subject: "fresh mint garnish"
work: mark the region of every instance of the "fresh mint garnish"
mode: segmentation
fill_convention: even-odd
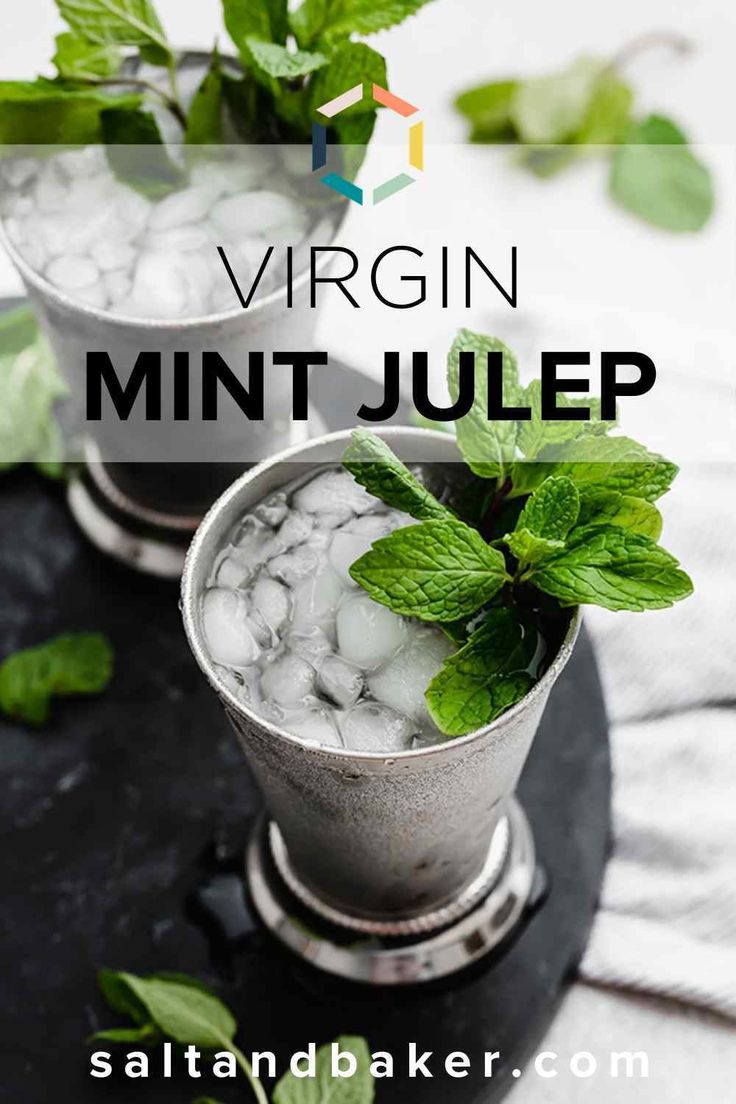
[[[262,1082],[254,1075],[250,1062],[234,1041],[238,1026],[229,1008],[206,986],[196,979],[180,973],[162,972],[146,977],[110,970],[100,970],[98,979],[101,990],[110,1008],[134,1021],[133,1028],[112,1028],[95,1033],[89,1042],[136,1043],[153,1043],[165,1038],[181,1045],[190,1045],[204,1049],[229,1051],[248,1082],[258,1104],[268,1104],[268,1097]],[[341,1051],[351,1053],[357,1061],[356,1074],[350,1078],[332,1078],[330,1045],[317,1049],[314,1078],[297,1078],[289,1070],[276,1084],[273,1094],[273,1104],[372,1104],[374,1097],[374,1079],[370,1069],[371,1058],[367,1042],[361,1037],[340,1036],[336,1041]],[[209,1098],[198,1098],[197,1104],[216,1104]]]
[[[528,693],[533,681],[528,671],[536,646],[536,633],[525,628],[510,609],[491,609],[480,626],[460,649],[447,659],[441,670],[430,683],[426,693],[427,708],[439,729],[447,735],[458,736],[485,726]]]
[[[448,355],[448,385],[456,395],[460,351],[501,355],[506,404],[518,398],[533,408],[532,422],[489,422],[485,408],[487,396],[483,387],[470,413],[457,421],[457,443],[469,468],[467,488],[452,498],[457,517],[428,493],[382,440],[366,430],[358,430],[345,454],[345,466],[369,492],[421,520],[380,540],[350,568],[351,577],[373,598],[398,614],[437,623],[460,648],[444,665],[425,693],[430,712],[441,732],[455,737],[488,723],[523,696],[538,675],[537,636],[542,619],[561,615],[564,607],[592,603],[615,611],[666,608],[692,593],[692,582],[673,556],[658,545],[662,518],[654,502],[670,488],[677,466],[628,437],[610,434],[616,423],[600,421],[598,405],[589,402],[591,421],[555,421],[549,430],[541,418],[538,387],[520,388],[514,354],[497,339],[462,329]],[[575,404],[558,395],[558,406]]]
[[[628,60],[644,48],[664,44],[683,54],[689,46],[676,36],[654,35],[633,42],[611,59],[581,57],[557,73],[528,79],[514,78],[487,83],[462,93],[456,100],[456,107],[470,123],[470,141],[516,143],[521,147],[520,162],[541,178],[554,176],[598,147],[612,147],[609,191],[614,200],[631,213],[659,227],[677,232],[697,232],[707,223],[713,208],[713,187],[709,170],[688,147],[685,135],[676,124],[659,114],[640,119],[634,118],[634,89],[622,74]]]
[[[397,530],[374,543],[372,548],[350,567],[350,576],[374,598],[397,613],[427,621],[450,622],[469,616],[493,597],[510,578],[507,574],[503,554],[488,545],[477,531],[458,519],[429,521]]]
[[[524,577],[539,589],[554,596],[565,606],[585,603],[598,605],[611,610],[642,610],[668,607],[692,593],[692,583],[675,558],[649,538],[633,531],[613,525],[581,528],[573,532],[564,550],[532,568]]]
[[[420,520],[453,518],[453,514],[435,498],[398,458],[383,440],[367,430],[358,429],[354,432],[352,441],[343,456],[343,464],[359,483],[367,488],[389,506],[407,513]]]
[[[105,689],[112,675],[113,655],[109,641],[101,634],[80,634],[61,635],[37,646],[16,652],[0,663],[0,709],[8,715],[33,725],[41,725],[47,721],[51,697],[98,693]]]
[[[152,0],[56,0],[59,12],[69,29],[57,37],[54,61],[58,76],[52,80],[0,82],[0,144],[75,144],[140,145],[163,144],[163,138],[149,107],[153,104],[164,105],[178,125],[182,140],[189,144],[215,145],[234,135],[247,142],[310,142],[312,121],[326,121],[316,113],[322,104],[359,82],[387,84],[385,61],[379,52],[351,39],[391,27],[422,8],[429,0],[341,0],[306,0],[291,13],[285,0],[223,0],[224,21],[243,66],[242,77],[222,73],[217,46],[200,87],[187,107],[177,85],[177,59]],[[364,146],[371,136],[377,108],[368,95],[350,111],[336,118],[334,128],[342,144]],[[136,54],[137,60],[165,70],[160,80],[136,73]],[[128,182],[149,192],[148,181],[134,171]],[[360,155],[346,153],[346,171],[355,171]],[[121,174],[121,162],[112,166]],[[127,65],[121,65],[125,49]]]

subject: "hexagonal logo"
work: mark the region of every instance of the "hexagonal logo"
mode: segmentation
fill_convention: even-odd
[[[423,122],[415,118],[419,112],[418,108],[384,88],[374,83],[372,87],[372,100],[408,120],[408,145],[407,152],[408,168],[420,172],[424,170],[424,145]],[[321,182],[348,199],[360,205],[365,205],[369,196],[371,205],[376,205],[415,182],[417,177],[406,171],[402,171],[370,189],[364,189],[338,173],[328,172],[321,178]],[[316,109],[321,115],[330,120],[364,98],[364,88],[361,82]],[[327,166],[327,124],[312,123],[312,171],[317,172]]]

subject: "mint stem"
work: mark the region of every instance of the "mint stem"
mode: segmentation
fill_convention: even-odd
[[[493,529],[493,524],[495,516],[508,493],[512,488],[512,482],[510,477],[506,477],[505,481],[497,490],[486,513],[482,519],[479,528],[480,535],[490,544]]]
[[[625,67],[637,56],[654,48],[667,48],[684,57],[694,49],[691,40],[674,32],[660,31],[653,31],[641,35],[631,40],[618,50],[611,59],[610,68],[617,69]]]
[[[102,87],[118,87],[122,85],[147,91],[158,96],[184,129],[186,125],[186,116],[182,105],[174,94],[170,94],[159,86],[147,79],[130,76],[120,75],[112,78],[97,78],[89,77],[82,79],[78,77],[78,82],[89,86]]]
[[[243,1053],[234,1043],[230,1043],[229,1048],[231,1052],[235,1057],[236,1061],[248,1080],[252,1088],[258,1104],[269,1104],[268,1098],[264,1088],[260,1081],[254,1074],[250,1063]]]

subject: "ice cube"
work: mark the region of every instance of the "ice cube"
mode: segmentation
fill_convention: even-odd
[[[404,619],[374,601],[366,593],[349,594],[342,602],[337,614],[337,636],[339,651],[344,658],[367,670],[379,667],[393,656],[406,639],[407,629]]]
[[[34,200],[38,211],[45,214],[49,213],[53,214],[64,211],[69,201],[69,191],[66,185],[58,176],[51,163],[47,163],[43,168],[39,176],[34,189]]]
[[[390,529],[385,515],[368,514],[349,522],[334,533],[329,550],[329,559],[345,586],[358,586],[349,575],[349,568],[355,561],[371,548],[373,542],[388,533]]]
[[[108,303],[108,299],[105,288],[103,283],[96,283],[83,288],[76,289],[73,293],[75,299],[89,306],[99,309],[104,309]]]
[[[315,677],[315,670],[309,663],[299,656],[288,654],[270,662],[262,674],[261,685],[263,696],[282,706],[293,706],[303,701],[312,693]]]
[[[288,507],[286,501],[286,495],[282,492],[278,492],[262,502],[254,508],[254,514],[256,518],[269,525],[275,527],[283,521],[288,512]]]
[[[260,650],[253,634],[248,618],[248,605],[244,596],[237,591],[220,588],[211,588],[205,594],[203,604],[203,627],[210,654],[215,662],[235,667],[244,667],[255,662]]]
[[[104,273],[103,278],[103,283],[109,300],[112,306],[116,306],[121,302],[129,295],[132,284],[131,278],[127,271],[123,269]]]
[[[427,719],[426,704],[424,694],[429,683],[455,648],[439,629],[412,625],[409,629],[409,636],[406,642],[392,659],[369,677],[368,687],[373,697],[396,710],[417,720]]]
[[[293,599],[292,628],[298,632],[308,632],[313,628],[320,628],[331,640],[334,636],[336,611],[343,593],[343,588],[335,571],[328,565],[324,565],[320,570],[302,579],[294,589]]]
[[[201,226],[189,225],[187,226],[177,227],[153,233],[149,231],[146,237],[146,248],[155,251],[186,253],[204,249],[208,247],[214,248],[207,233]]]
[[[14,157],[5,161],[3,165],[3,174],[8,184],[14,188],[21,188],[36,176],[39,168],[39,161],[34,158]]]
[[[338,705],[344,708],[354,705],[362,693],[364,682],[362,671],[334,655],[327,655],[319,666],[317,683],[318,689]]]
[[[151,231],[165,231],[195,223],[205,218],[209,210],[211,198],[205,190],[201,190],[195,187],[191,187],[169,195],[154,206],[150,216],[148,225]]]
[[[289,586],[293,587],[308,576],[314,574],[318,569],[322,558],[321,553],[316,549],[302,544],[290,551],[276,556],[268,562],[267,569],[270,575],[284,582]]]
[[[311,632],[303,633],[291,631],[287,636],[285,642],[290,651],[311,663],[314,667],[318,667],[324,658],[331,653],[332,645],[323,631],[316,627]]]
[[[106,170],[107,162],[105,154],[102,148],[98,146],[91,146],[78,149],[70,149],[58,153],[55,158],[57,164],[70,179],[81,179],[90,177]]]
[[[231,545],[224,549],[215,567],[215,576],[219,585],[234,587],[241,587],[251,579],[264,561],[267,553],[268,530],[261,528],[242,535],[237,545]]]
[[[349,472],[341,469],[331,469],[318,475],[296,491],[293,497],[294,504],[298,509],[315,514],[337,514],[342,510],[348,514],[366,514],[376,506],[376,499],[357,483]]]
[[[275,548],[285,551],[305,542],[314,528],[314,518],[308,514],[295,511],[286,517],[276,535],[274,542]]]
[[[273,632],[278,634],[288,619],[290,611],[290,596],[288,590],[280,583],[266,575],[261,575],[256,582],[253,590],[252,599],[253,608],[260,613],[266,623]]]
[[[261,235],[268,238],[269,231],[274,230],[285,224],[303,223],[304,217],[299,207],[288,197],[277,192],[262,190],[232,195],[218,201],[211,213],[211,218],[223,233],[233,240],[248,235]]]
[[[342,740],[332,712],[329,708],[312,708],[294,717],[287,718],[283,726],[304,741],[327,746],[342,747]]]
[[[128,242],[104,238],[94,242],[90,248],[90,256],[100,270],[106,272],[130,268],[136,260],[136,252]]]
[[[59,257],[51,261],[46,271],[46,275],[49,281],[61,290],[73,292],[93,285],[99,278],[99,271],[96,265],[87,257],[79,255],[71,255],[64,257]]]
[[[128,188],[121,188],[116,197],[116,221],[120,228],[120,237],[132,238],[141,234],[147,224],[153,208],[152,202],[140,193]]]
[[[133,278],[132,300],[136,304],[138,316],[143,318],[162,319],[174,319],[184,317],[187,312],[189,293],[186,277],[179,264],[177,254],[155,253],[145,253],[140,256]]]
[[[358,751],[393,753],[410,750],[416,726],[406,717],[385,706],[368,702],[360,702],[345,713],[340,720],[341,733],[346,747],[351,750]]]

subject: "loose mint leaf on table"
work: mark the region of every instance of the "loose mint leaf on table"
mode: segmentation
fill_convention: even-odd
[[[630,121],[634,97],[632,88],[610,67],[605,67],[595,82],[587,110],[575,137],[576,144],[605,146],[617,144],[623,139]]]
[[[147,59],[153,63],[166,64],[171,57],[171,48],[151,0],[57,0],[57,6],[60,13],[71,29],[84,39],[99,45],[137,46],[148,49]]]
[[[64,32],[56,37],[56,52],[52,60],[62,78],[72,81],[92,80],[109,77],[118,71],[122,56],[120,49],[115,44],[102,44],[94,43],[72,32]]]
[[[539,589],[557,598],[562,605],[593,604],[612,610],[629,610],[636,611],[668,607],[692,593],[692,582],[673,556],[646,536],[615,526],[583,527],[571,535],[566,549],[557,556],[531,568],[525,578]]]
[[[502,80],[489,83],[469,90],[459,95],[455,101],[455,106],[471,124],[470,140],[476,142],[513,142],[516,136],[511,113],[511,107],[520,83],[516,80]]]
[[[535,633],[526,632],[513,611],[506,609],[494,609],[487,613],[483,622],[466,644],[446,660],[442,668],[429,684],[426,695],[429,712],[440,730],[448,736],[460,736],[485,726],[528,693],[533,681],[527,670],[536,647]]]
[[[654,504],[644,499],[614,491],[600,491],[594,486],[582,490],[580,497],[580,511],[578,522],[579,526],[604,525],[614,525],[637,532],[654,540],[658,540],[662,530],[662,516]]]
[[[278,1082],[273,1093],[273,1104],[373,1104],[375,1093],[375,1082],[370,1069],[371,1057],[365,1038],[351,1036],[340,1036],[336,1041],[341,1051],[351,1053],[357,1061],[356,1074],[350,1078],[333,1078],[331,1067],[331,1045],[320,1047],[316,1053],[316,1078],[310,1079],[296,1078],[290,1070]]]
[[[661,228],[679,232],[694,232],[702,229],[710,217],[714,204],[713,184],[708,168],[687,146],[685,137],[675,124],[661,116],[652,116],[631,127],[625,138],[625,143],[614,154],[610,178],[610,190],[614,199],[633,214]]]
[[[113,107],[121,110],[136,111],[143,103],[141,95],[116,94],[97,89],[82,89],[43,79],[34,82],[10,81],[0,82],[0,145],[52,145],[59,144],[74,145],[97,144],[103,141],[101,118],[104,111]]]
[[[236,1021],[227,1007],[213,994],[200,985],[194,985],[155,976],[145,978],[127,973],[119,973],[118,979],[121,986],[125,987],[146,1011],[149,1022],[165,1035],[178,1043],[204,1047],[227,1047],[233,1040],[237,1027]]]
[[[96,1032],[89,1037],[89,1042],[108,1042],[124,1044],[129,1043],[139,1043],[146,1044],[157,1042],[162,1036],[152,1024],[147,1024],[137,1028],[118,1028],[106,1029]]]
[[[40,334],[34,316],[27,306],[0,315],[0,469],[11,468],[22,462],[31,461],[42,467],[48,475],[58,475],[64,455],[63,439],[53,414],[54,404],[69,392],[59,373],[48,343]]]
[[[37,646],[14,653],[0,664],[0,709],[8,715],[34,725],[41,725],[48,719],[50,699],[54,696],[98,693],[105,689],[112,675],[113,656],[109,641],[101,634],[65,634]]]
[[[509,579],[502,554],[488,545],[478,532],[456,519],[428,521],[398,530],[374,543],[372,549],[351,565],[350,575],[374,599],[397,613],[427,621],[452,622],[469,616],[493,597]]]
[[[503,391],[507,405],[516,405],[522,399],[522,390],[519,383],[517,362],[513,353],[500,340],[465,329],[460,329],[448,353],[447,378],[448,387],[453,402],[457,401],[459,393],[459,368],[461,351],[475,353],[475,401],[469,413],[456,421],[457,442],[472,472],[486,479],[497,479],[505,474],[514,457],[517,428],[515,421],[489,421],[487,416],[488,404],[488,383],[486,367],[488,353],[500,353],[502,357]]]
[[[420,520],[451,518],[455,516],[430,493],[399,459],[381,438],[367,430],[359,429],[353,432],[351,443],[343,455],[343,465],[361,485],[387,505],[404,512]]]

